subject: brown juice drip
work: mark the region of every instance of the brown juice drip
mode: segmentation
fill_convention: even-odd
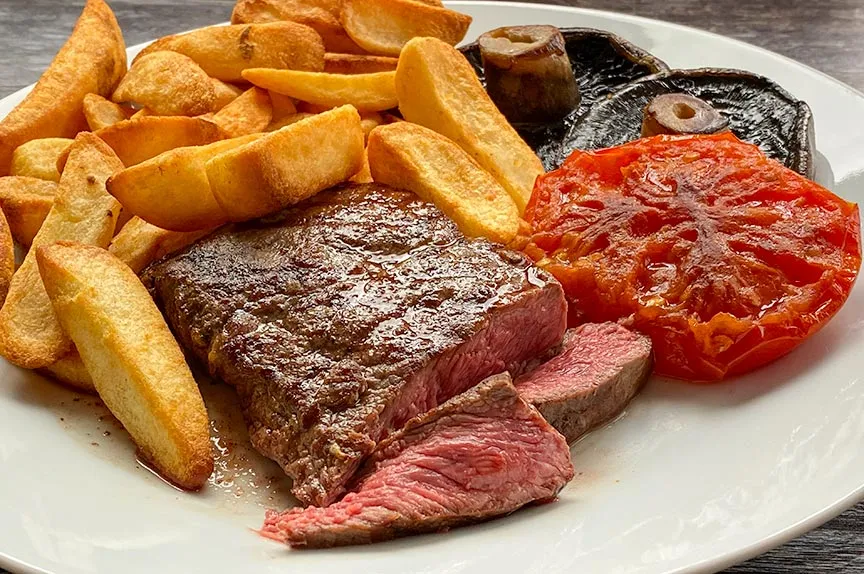
[[[140,466],[149,471],[163,482],[177,490],[185,493],[190,492],[197,492],[197,491],[186,489],[176,484],[161,474],[155,466],[146,459],[141,451],[136,449],[136,461]]]

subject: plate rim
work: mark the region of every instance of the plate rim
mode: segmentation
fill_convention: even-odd
[[[508,6],[538,11],[593,15],[602,18],[650,26],[660,24],[674,30],[708,36],[717,40],[753,50],[821,78],[864,101],[864,92],[812,66],[785,55],[742,40],[698,27],[646,16],[602,9],[508,0],[445,0],[445,5],[450,7],[469,6]],[[864,476],[860,485],[828,505],[762,539],[718,555],[667,571],[667,574],[686,574],[700,572],[716,572],[761,555],[818,528],[864,500]],[[57,570],[47,570],[15,557],[0,548],[0,568],[25,574],[62,574]],[[0,102],[28,94],[36,84],[35,82],[0,97]],[[154,38],[125,47],[127,54],[136,53],[158,38]],[[203,26],[175,32],[181,34],[207,27]],[[228,21],[221,21],[207,26],[227,25]]]

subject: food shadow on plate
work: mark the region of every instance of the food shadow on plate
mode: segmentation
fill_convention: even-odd
[[[278,465],[257,452],[251,445],[235,391],[226,384],[212,380],[193,364],[193,370],[210,415],[211,439],[214,457],[214,471],[205,487],[199,493],[190,493],[216,508],[236,510],[241,507],[248,508],[258,520],[262,508],[275,508],[280,510],[297,505],[297,500],[290,494],[291,482]],[[9,395],[18,401],[52,413],[63,431],[101,459],[130,472],[139,473],[157,488],[164,488],[163,479],[148,469],[146,464],[136,458],[135,446],[120,422],[113,416],[97,395],[78,392],[41,375],[22,371],[18,375],[6,381]]]
[[[814,181],[824,187],[837,193],[839,191],[835,189],[836,183],[833,170],[827,158],[818,150],[814,150],[813,156],[813,160],[815,172]],[[839,195],[849,198],[849,194],[839,193]]]
[[[135,447],[122,425],[112,414],[97,395],[76,391],[43,375],[21,370],[16,376],[10,377],[5,381],[10,396],[21,403],[35,406],[41,411],[50,412],[62,430],[77,442],[100,458],[113,463],[121,459],[131,470],[136,468]]]
[[[453,542],[456,537],[494,536],[498,538],[512,538],[513,545],[518,545],[524,542],[524,527],[532,528],[532,524],[542,524],[545,515],[554,512],[569,512],[572,517],[572,526],[569,530],[581,528],[583,517],[577,512],[579,499],[560,497],[550,502],[529,504],[509,514],[503,515],[472,524],[468,524],[437,532],[416,534],[370,544],[324,548],[303,548],[302,553],[325,553],[329,556],[335,555],[354,556],[361,554],[376,554],[384,552],[405,551],[422,546],[428,548],[436,544],[445,544]]]
[[[850,333],[864,330],[864,286],[854,289],[844,307],[828,325],[790,353],[767,365],[748,374],[717,383],[703,385],[672,379],[652,377],[642,394],[635,401],[660,400],[675,403],[698,403],[720,409],[734,408],[792,384],[798,379],[803,380],[813,376],[812,372],[817,371],[847,347],[855,345],[855,338]]]

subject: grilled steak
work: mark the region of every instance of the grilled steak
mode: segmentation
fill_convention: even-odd
[[[294,493],[303,504],[327,505],[344,493],[346,483],[383,437],[409,420],[496,373],[511,369],[559,344],[565,328],[566,305],[561,287],[551,276],[533,267],[525,257],[483,240],[468,240],[432,205],[409,193],[375,185],[339,188],[318,195],[274,218],[225,228],[146,270],[142,277],[183,345],[208,364],[212,374],[236,386],[254,447],[279,463],[294,480]]]
[[[588,431],[608,421],[621,412],[639,390],[651,372],[652,363],[651,342],[647,337],[633,332],[615,323],[585,324],[567,331],[561,351],[557,356],[517,379],[516,386],[523,398],[537,408],[551,425],[572,442]]]
[[[326,508],[291,509],[283,513],[269,513],[262,531],[263,535],[300,547],[324,547],[381,541],[409,534],[436,531],[509,513],[531,502],[551,499],[574,475],[566,440],[519,396],[507,374],[493,377],[431,411],[417,417],[381,443],[366,466],[367,473],[344,499]]]

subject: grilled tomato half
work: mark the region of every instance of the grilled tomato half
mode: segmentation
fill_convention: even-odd
[[[525,214],[534,231],[524,250],[562,282],[570,304],[570,324],[616,320],[645,333],[653,340],[657,374],[697,381],[715,381],[757,368],[784,355],[821,328],[844,304],[853,286],[861,263],[859,208],[768,157],[757,148],[727,133],[707,136],[658,136],[595,152],[574,152],[559,169],[539,178]]]

